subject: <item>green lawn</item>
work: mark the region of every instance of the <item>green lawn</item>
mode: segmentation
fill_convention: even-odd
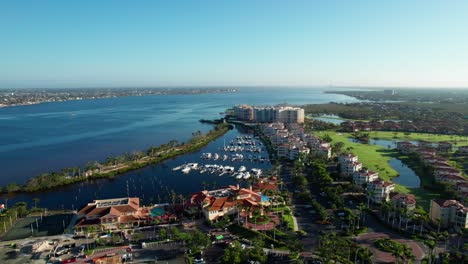
[[[347,139],[351,136],[347,133],[340,133],[332,131],[325,131],[323,132],[316,132],[316,135],[323,136],[327,134],[333,139],[332,144],[338,142],[343,142],[344,144],[343,149],[351,148],[349,152],[353,153],[353,154],[358,156],[360,162],[363,163],[363,166],[371,170],[379,173],[380,178],[388,181],[392,178],[397,176],[399,174],[392,168],[391,168],[388,162],[392,157],[396,156],[396,151],[392,150],[376,145],[370,145],[352,142]]]
[[[379,173],[379,178],[389,181],[398,175],[397,171],[392,168],[388,163],[391,158],[399,156],[395,150],[385,148],[381,146],[357,143],[349,141],[348,138],[351,137],[349,133],[340,133],[333,131],[318,131],[314,133],[319,136],[323,136],[327,134],[332,138],[332,144],[338,142],[343,142],[344,146],[343,149],[352,148],[348,151],[358,156],[360,162],[363,163],[363,166],[371,170]],[[431,199],[439,198],[438,194],[428,192],[428,191],[421,188],[409,188],[396,184],[395,187],[395,191],[405,193],[412,193],[417,199],[417,203],[425,209],[428,210]],[[380,133],[388,133],[386,132],[377,132]],[[373,137],[372,133],[370,137]]]
[[[287,223],[287,225],[288,229],[293,230],[294,230],[294,222],[292,216],[293,215],[288,214],[284,214],[283,217],[283,221]]]
[[[423,140],[433,142],[447,141],[452,143],[458,146],[463,146],[468,145],[468,136],[454,135],[433,134],[423,133],[410,133],[406,135],[402,132],[377,131],[370,131],[370,138],[377,138],[387,140],[401,140],[414,141]]]

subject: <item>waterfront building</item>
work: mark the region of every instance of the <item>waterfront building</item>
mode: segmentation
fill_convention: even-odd
[[[278,115],[277,109],[274,107],[269,106],[265,107],[254,107],[253,110],[253,120],[260,123],[267,123],[274,122],[278,120],[277,113]]]
[[[228,216],[236,214],[243,210],[252,211],[256,208],[258,208],[271,205],[269,199],[262,195],[261,190],[253,190],[252,185],[248,188],[240,188],[238,184],[237,186],[231,186],[209,191],[206,190],[192,194],[185,203],[185,207],[189,208],[198,207],[201,211],[206,219],[212,221],[217,220],[225,216]]]
[[[281,122],[288,123],[304,123],[304,109],[296,107],[280,107],[277,111],[277,120]]]
[[[390,194],[393,190],[394,192],[395,185],[394,183],[385,181],[378,179],[367,184],[367,196],[372,202],[377,203],[388,202],[390,198]]]
[[[436,224],[439,224],[443,227],[449,227],[450,225],[454,225],[461,228],[468,228],[468,209],[462,204],[456,200],[434,199],[436,200],[431,200],[431,204],[429,216],[432,222]]]
[[[234,112],[237,119],[245,121],[253,121],[254,113],[252,106],[246,105],[236,105],[234,108]]]
[[[77,221],[74,227],[76,233],[86,233],[89,227],[94,227],[96,232],[117,230],[125,228],[130,228],[148,225],[161,224],[166,224],[175,221],[177,218],[169,204],[162,204],[149,207],[141,207],[140,202],[138,197],[128,197],[124,198],[118,198],[99,200],[95,200],[81,208],[77,213]]]
[[[437,146],[437,150],[440,152],[442,152],[446,153],[452,151],[452,144],[449,142],[445,142],[445,141],[443,142],[439,142]]]
[[[77,213],[77,222],[74,227],[75,231],[84,231],[87,227],[92,226],[99,230],[115,230],[122,226],[129,227],[136,226],[145,221],[146,215],[141,209],[140,206],[139,198],[135,197],[129,197],[127,198],[120,198],[100,200],[95,200],[82,208]]]
[[[280,122],[289,124],[292,123],[304,123],[304,110],[303,108],[288,106],[261,106],[239,105],[235,105],[234,108],[234,113],[237,119],[245,121],[250,121],[254,122],[263,123]]]
[[[417,147],[417,146],[413,144],[410,142],[397,142],[397,150],[404,154],[408,154],[414,152]]]

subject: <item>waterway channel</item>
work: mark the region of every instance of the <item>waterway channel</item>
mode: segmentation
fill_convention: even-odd
[[[217,159],[218,161],[202,159],[202,153],[207,152],[225,154],[230,157],[234,153],[224,151],[223,146],[239,136],[253,136],[252,132],[240,127],[235,127],[223,136],[211,142],[205,147],[200,150],[180,156],[157,165],[153,165],[137,170],[129,172],[111,179],[106,179],[89,182],[85,182],[62,187],[58,189],[39,193],[24,193],[9,197],[7,196],[2,197],[9,205],[19,201],[24,201],[32,205],[32,199],[39,198],[39,206],[54,209],[75,209],[95,199],[101,199],[117,197],[138,196],[144,204],[164,202],[170,201],[170,194],[173,190],[177,194],[185,195],[202,190],[203,186],[209,189],[238,183],[247,187],[248,181],[236,179],[229,174],[225,174],[221,176],[217,173],[211,174],[207,172],[202,174],[196,171],[185,174],[180,171],[173,171],[173,168],[187,163],[212,164],[235,167],[236,171],[243,165],[249,170],[253,168],[258,168],[264,171],[271,169],[271,163],[267,161],[263,162],[246,159],[239,161]],[[245,156],[254,155],[269,156],[264,147],[261,153],[255,153],[247,152],[245,147],[244,151],[236,152]]]
[[[396,158],[391,158],[388,163],[394,170],[398,172],[399,176],[392,178],[392,182],[404,186],[408,188],[419,188],[421,183],[420,179],[417,174],[400,160]],[[396,148],[396,143],[397,145],[398,140],[390,140],[370,139],[369,144],[373,145],[377,145],[385,148],[389,148],[393,149]],[[347,138],[352,142],[358,142],[352,138]]]

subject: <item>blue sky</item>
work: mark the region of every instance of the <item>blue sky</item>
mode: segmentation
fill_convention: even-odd
[[[459,87],[468,87],[468,1],[412,1],[408,0],[356,1],[351,0],[265,1],[246,0],[228,1],[217,0],[191,1],[62,1],[26,1],[0,1],[0,88],[39,87],[200,86],[321,86],[325,85],[362,86]]]

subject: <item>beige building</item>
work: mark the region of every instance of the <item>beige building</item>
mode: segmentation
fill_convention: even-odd
[[[358,185],[361,186],[365,183],[373,182],[374,181],[378,179],[378,174],[379,173],[368,170],[359,170],[361,171],[354,172],[353,178],[353,182]]]
[[[416,207],[416,200],[415,196],[411,194],[399,193],[391,193],[390,196],[390,200],[391,204],[395,206],[396,208],[400,208],[407,209],[410,213],[414,211]]]
[[[375,203],[380,203],[386,201],[387,203],[390,199],[390,193],[394,190],[395,186],[395,184],[391,182],[387,182],[379,179],[368,183],[367,186],[367,194],[368,198]]]
[[[455,200],[451,200],[435,199],[436,200],[431,200],[431,204],[429,216],[432,222],[439,224],[443,227],[447,227],[451,225],[454,225],[461,228],[468,228],[468,209],[464,205],[459,202]]]
[[[283,123],[304,123],[304,109],[296,107],[286,106],[261,106],[239,105],[235,105],[234,110],[235,116],[240,120],[257,122],[262,123],[282,122]]]

